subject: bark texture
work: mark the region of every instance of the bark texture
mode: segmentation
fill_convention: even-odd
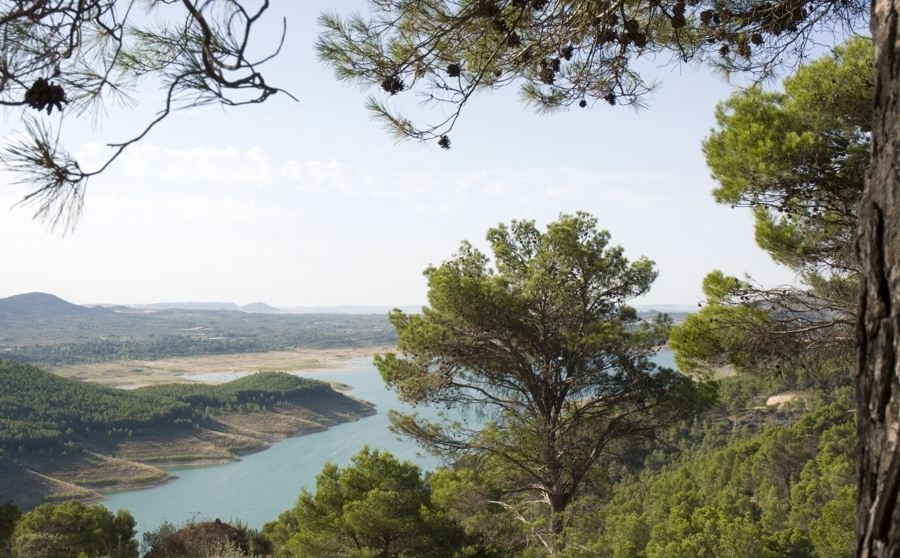
[[[859,451],[859,491],[857,525],[857,555],[861,558],[900,558],[900,414],[900,0],[873,0],[871,24],[875,49],[875,108],[872,135],[872,161],[861,206],[858,248],[862,270],[858,324],[858,360],[857,364]]]

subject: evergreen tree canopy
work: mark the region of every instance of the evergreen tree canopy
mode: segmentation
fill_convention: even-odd
[[[21,517],[21,511],[13,502],[9,501],[0,506],[0,556],[4,556],[8,555],[11,539],[17,522]]]
[[[717,126],[703,144],[707,162],[719,185],[713,192],[718,203],[753,208],[757,243],[777,261],[796,270],[803,287],[762,288],[749,279],[742,280],[713,271],[703,282],[708,305],[673,331],[671,340],[680,367],[685,370],[707,370],[730,363],[743,370],[777,370],[784,374],[808,374],[807,381],[848,381],[854,347],[859,266],[854,249],[858,214],[869,157],[874,88],[871,75],[872,41],[862,37],[835,49],[834,53],[803,66],[784,82],[784,92],[768,92],[756,87],[735,94],[716,109]]]
[[[799,0],[375,0],[368,3],[371,14],[345,16],[329,12],[320,18],[324,30],[317,45],[321,57],[335,69],[338,78],[380,88],[390,96],[413,90],[428,105],[441,108],[442,116],[427,124],[418,124],[376,97],[369,98],[369,108],[399,136],[437,140],[442,147],[450,148],[449,135],[463,109],[476,93],[519,84],[525,101],[543,111],[578,105],[582,108],[599,104],[636,104],[654,86],[643,61],[656,62],[663,56],[673,62],[706,61],[727,71],[748,71],[767,76],[780,64],[803,57],[813,45],[816,32],[841,30],[846,33],[864,22],[870,4],[861,1]]]
[[[269,8],[268,0],[195,1],[69,0],[0,0],[0,107],[23,107],[22,122],[12,143],[0,152],[0,163],[21,175],[21,182],[33,189],[22,200],[36,205],[36,216],[47,219],[52,224],[72,224],[81,209],[87,179],[100,174],[129,146],[143,138],[174,111],[210,104],[230,106],[262,102],[281,90],[267,83],[259,67],[279,52],[284,36],[272,38],[269,54],[259,54],[259,47],[251,44],[255,26]],[[154,117],[129,138],[121,138],[109,144],[106,161],[95,168],[83,168],[60,142],[60,126],[51,127],[50,116],[55,109],[64,121],[84,117],[99,120],[111,104],[136,105],[136,87],[143,82],[160,86],[165,97]]]
[[[845,278],[856,273],[858,267],[853,246],[859,206],[869,157],[874,88],[871,72],[873,56],[871,39],[859,38],[835,48],[834,54],[804,65],[784,80],[783,91],[769,92],[755,86],[732,96],[718,106],[715,113],[717,126],[702,145],[707,163],[718,186],[713,193],[718,203],[753,208],[756,221],[756,240],[776,261],[789,266],[811,282],[832,277]]]
[[[855,443],[855,427],[851,410],[842,404],[829,404],[807,413],[796,424],[770,427],[755,436],[728,441],[718,440],[714,446],[683,454],[660,470],[645,469],[642,473],[618,484],[611,498],[599,502],[586,500],[578,507],[576,520],[568,533],[572,558],[607,556],[611,558],[694,558],[700,556],[747,558],[850,558],[855,554],[853,533],[855,488],[852,453]]]
[[[463,541],[461,531],[431,503],[430,489],[425,483],[418,467],[408,462],[400,462],[389,453],[363,448],[346,468],[340,468],[329,462],[317,477],[315,494],[303,490],[294,509],[282,513],[277,521],[266,525],[263,532],[274,543],[277,555],[314,558],[370,558],[383,557],[414,558],[422,556],[453,557]]]
[[[426,270],[429,306],[415,316],[394,310],[390,317],[397,331],[399,352],[376,356],[376,364],[389,387],[395,389],[403,400],[414,404],[437,403],[463,413],[463,420],[426,421],[415,414],[390,413],[394,427],[433,451],[452,456],[476,456],[505,471],[505,497],[499,504],[514,507],[533,499],[522,496],[531,492],[547,507],[541,518],[550,535],[542,540],[549,550],[554,550],[553,534],[560,530],[559,517],[597,461],[615,451],[618,442],[647,436],[679,416],[689,415],[710,398],[712,391],[671,370],[655,366],[649,358],[665,340],[666,322],[642,323],[626,301],[647,292],[656,275],[652,262],[645,258],[630,262],[621,247],[609,245],[609,233],[597,229],[596,220],[588,214],[563,215],[542,232],[532,221],[517,221],[491,229],[487,234],[494,260],[464,242],[454,258]]]
[[[135,536],[135,521],[127,511],[121,510],[114,514],[101,505],[86,505],[76,501],[70,501],[63,504],[43,504],[21,517],[16,526],[13,536],[13,555],[17,558],[78,558],[82,556],[107,556],[111,558],[137,558],[138,552]]]

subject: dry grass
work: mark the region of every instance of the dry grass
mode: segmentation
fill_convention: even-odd
[[[32,472],[86,489],[110,491],[144,485],[158,484],[170,480],[171,476],[161,469],[145,464],[90,452],[65,456],[44,456],[39,459],[26,460],[22,463]]]
[[[324,370],[342,367],[350,360],[370,357],[377,353],[391,350],[391,347],[368,347],[366,348],[318,349],[305,349],[290,351],[192,357],[180,357],[148,361],[131,360],[61,367],[51,371],[61,376],[95,382],[107,386],[131,388],[143,386],[186,381],[183,376],[222,373],[248,373],[270,371]]]

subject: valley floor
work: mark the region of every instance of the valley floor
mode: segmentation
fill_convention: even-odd
[[[50,371],[63,377],[95,382],[104,385],[129,389],[143,386],[186,381],[187,376],[264,372],[280,372],[337,368],[345,365],[352,359],[371,358],[373,354],[389,351],[393,347],[363,347],[361,348],[303,349],[288,351],[201,356],[197,357],[178,357],[155,360],[127,360],[60,367]]]

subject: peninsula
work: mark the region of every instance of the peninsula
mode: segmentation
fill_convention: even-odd
[[[330,426],[375,414],[374,405],[339,392],[328,383],[279,372],[262,372],[217,385],[193,383],[165,384],[125,390],[59,377],[32,365],[0,360],[0,409],[0,492],[25,510],[42,503],[76,498],[83,501],[99,501],[103,493],[157,485],[174,480],[162,467],[181,465],[207,465],[238,460],[240,456],[268,448],[273,443],[284,438],[324,430]]]

